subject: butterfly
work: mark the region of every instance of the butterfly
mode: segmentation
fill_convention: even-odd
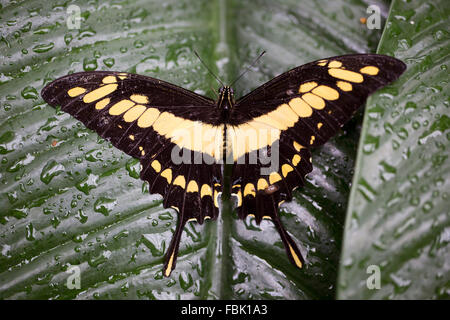
[[[163,274],[168,277],[174,269],[183,228],[188,221],[195,221],[201,224],[208,219],[217,219],[219,212],[219,198],[223,192],[228,192],[236,198],[236,210],[240,220],[252,215],[258,225],[264,219],[271,219],[279,233],[289,260],[300,269],[306,262],[296,244],[283,226],[278,210],[281,203],[291,200],[294,189],[305,184],[305,177],[312,169],[310,149],[324,144],[348,121],[371,93],[397,79],[407,67],[402,61],[388,56],[372,54],[351,54],[318,60],[295,68],[280,75],[236,101],[231,86],[221,86],[217,101],[155,78],[123,72],[98,71],[69,74],[50,83],[41,92],[43,99],[52,106],[58,106],[127,154],[141,161],[140,177],[149,183],[149,192],[163,195],[163,207],[176,209],[178,217],[176,228],[165,256]],[[229,190],[224,189],[223,169],[225,164],[232,165]]]

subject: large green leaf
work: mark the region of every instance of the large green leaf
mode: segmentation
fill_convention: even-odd
[[[211,96],[217,84],[207,73],[193,54],[194,49],[228,82],[263,50],[269,51],[258,66],[237,84],[238,95],[245,93],[289,68],[320,58],[354,52],[374,52],[382,30],[368,30],[358,19],[366,15],[367,3],[351,0],[329,1],[190,1],[184,0],[154,1],[76,1],[81,10],[81,30],[68,30],[66,23],[68,2],[54,1],[5,2],[1,7],[0,76],[1,121],[0,134],[0,194],[0,298],[186,298],[334,298],[345,211],[358,139],[358,118],[350,123],[338,136],[313,153],[314,170],[308,177],[307,185],[295,193],[295,200],[282,206],[282,220],[307,257],[308,264],[302,271],[289,264],[277,232],[268,221],[256,226],[253,219],[238,221],[229,201],[225,201],[220,219],[202,226],[190,222],[183,236],[177,268],[169,279],[162,276],[162,260],[176,223],[176,214],[172,209],[162,209],[160,196],[148,194],[147,185],[138,179],[139,163],[114,148],[67,114],[57,112],[42,101],[38,93],[47,82],[70,72],[96,70],[114,70],[134,72],[160,78]],[[67,269],[75,265],[81,269],[81,290],[66,287]],[[382,12],[388,11],[381,1]]]
[[[450,6],[447,0],[436,1],[394,1],[390,13],[378,52],[398,57],[407,63],[408,69],[398,82],[371,97],[367,104],[352,191],[349,204],[339,281],[338,297],[345,299],[351,298],[366,299],[412,299],[450,298],[450,218],[449,211],[450,163],[449,159],[450,135],[448,66],[450,61]],[[375,274],[370,265],[378,267],[380,271],[380,289],[367,289],[366,278],[372,285]]]

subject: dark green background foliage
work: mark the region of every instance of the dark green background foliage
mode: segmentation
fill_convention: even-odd
[[[449,54],[449,4],[444,0],[425,3],[417,1],[372,2],[381,8],[381,29],[370,30],[360,22],[369,4],[362,1],[232,1],[142,0],[138,1],[75,1],[81,9],[81,30],[69,30],[66,25],[68,2],[50,1],[2,2],[0,9],[0,158],[0,299],[90,298],[185,299],[213,298],[242,299],[421,298],[448,298],[450,294],[449,249],[450,236],[448,151],[450,135],[448,70]],[[218,85],[192,53],[194,48],[224,81],[230,81],[264,49],[268,53],[236,86],[238,97],[292,67],[320,58],[355,52],[379,52],[395,56],[407,62],[408,70],[398,81],[370,98],[363,121],[361,112],[331,141],[313,152],[314,171],[308,176],[306,186],[296,191],[294,201],[281,206],[282,220],[306,256],[307,265],[300,271],[289,263],[278,235],[269,221],[257,226],[253,219],[238,221],[230,201],[225,201],[219,220],[201,226],[189,222],[183,236],[177,268],[169,279],[162,276],[162,260],[176,223],[176,212],[162,208],[160,195],[149,195],[147,184],[139,180],[139,163],[114,148],[67,114],[58,111],[44,103],[39,94],[45,83],[71,72],[101,70],[127,71],[160,78],[211,97]],[[369,265],[378,265],[381,271],[381,290],[369,290],[366,285]],[[81,270],[81,290],[69,290],[66,285],[68,267],[77,265]]]

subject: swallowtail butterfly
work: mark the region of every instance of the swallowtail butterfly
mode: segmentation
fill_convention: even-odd
[[[237,213],[241,220],[252,214],[258,224],[265,218],[272,220],[280,235],[290,261],[300,269],[305,263],[300,251],[281,223],[278,208],[281,203],[291,200],[293,190],[304,183],[305,175],[312,170],[310,149],[322,145],[346,123],[371,93],[398,78],[406,68],[404,63],[392,57],[373,54],[353,54],[323,59],[300,66],[280,75],[236,101],[232,89],[228,86],[221,87],[217,101],[154,78],[130,73],[105,71],[74,73],[53,81],[42,90],[42,98],[52,106],[58,106],[127,154],[140,160],[142,166],[140,177],[149,183],[150,192],[162,194],[164,207],[176,209],[178,216],[177,227],[165,256],[164,275],[169,276],[175,266],[182,231],[187,221],[194,220],[201,224],[208,219],[216,219],[219,213],[219,197],[222,192],[229,192],[237,198]],[[231,163],[232,167],[229,190],[224,190],[223,163]]]

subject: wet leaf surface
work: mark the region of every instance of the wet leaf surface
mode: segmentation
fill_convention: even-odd
[[[54,1],[29,1],[21,4],[7,3],[1,8],[0,67],[0,151],[1,155],[0,170],[0,297],[6,299],[22,298],[57,299],[77,298],[196,299],[200,298],[283,299],[325,299],[334,297],[344,220],[359,135],[360,116],[355,118],[330,142],[313,152],[314,171],[307,178],[307,185],[295,193],[295,200],[282,206],[282,220],[306,257],[308,266],[299,271],[289,263],[275,228],[268,221],[256,226],[254,220],[238,221],[229,201],[225,201],[219,220],[202,226],[190,222],[183,235],[177,268],[169,279],[162,276],[162,260],[176,224],[176,212],[162,208],[160,195],[148,195],[148,185],[137,178],[139,169],[135,162],[68,115],[52,108],[41,100],[39,93],[45,84],[70,72],[97,70],[120,70],[156,77],[212,97],[217,84],[193,54],[194,48],[225,82],[229,82],[263,50],[268,52],[260,63],[237,84],[237,96],[242,95],[290,68],[319,58],[354,52],[375,52],[382,30],[369,30],[358,20],[366,15],[367,4],[359,1],[257,1],[217,1],[177,1],[77,2],[81,10],[80,29],[67,29],[67,5]],[[71,289],[66,285],[72,266],[79,266],[81,273],[81,289]],[[387,14],[387,6],[381,1],[381,13]]]
[[[450,295],[450,252],[449,248],[450,220],[449,212],[450,168],[449,155],[450,139],[448,67],[450,62],[449,35],[450,6],[447,1],[411,2],[394,1],[378,51],[398,58],[407,63],[408,68],[404,75],[393,85],[375,94],[368,100],[349,205],[348,209],[344,245],[340,270],[338,297],[344,299],[448,299]],[[376,284],[374,266],[380,273],[379,289],[369,289],[367,284],[372,287]]]

